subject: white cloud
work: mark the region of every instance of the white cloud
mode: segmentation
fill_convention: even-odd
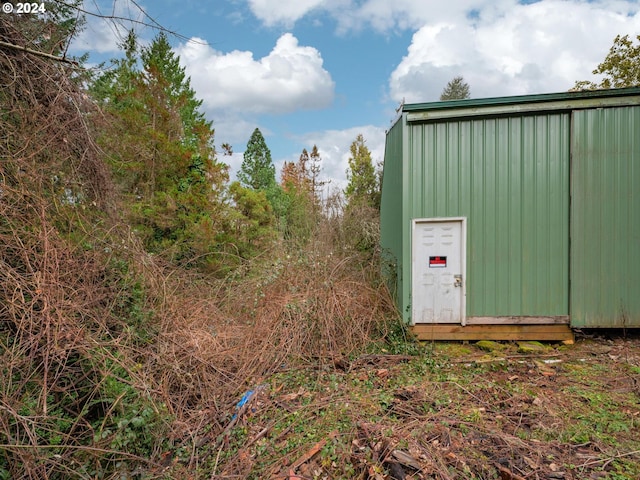
[[[453,2],[443,2],[439,0],[309,0],[247,0],[253,14],[267,26],[282,25],[290,28],[294,23],[306,15],[317,14],[325,14],[333,18],[337,25],[339,31],[373,29],[380,32],[397,29],[416,29],[428,21],[439,21],[444,19],[459,18],[487,8],[494,8],[498,5],[515,5],[517,0],[457,0]]]
[[[248,0],[249,5],[255,16],[263,21],[266,25],[271,26],[278,24],[283,24],[290,27],[298,20],[310,12],[323,4],[325,0]]]
[[[597,2],[548,0],[531,4],[513,6],[507,10],[480,11],[477,17],[467,17],[456,22],[439,22],[427,23],[415,33],[406,55],[392,74],[390,80],[390,95],[395,101],[420,102],[437,100],[447,82],[457,75],[462,75],[470,86],[472,98],[569,90],[577,80],[592,78],[591,72],[605,57],[616,34],[634,33],[640,30],[640,8],[635,1]]]
[[[401,101],[403,97],[409,102],[437,100],[446,83],[457,75],[463,75],[470,85],[472,97],[498,96],[568,90],[578,80],[592,78],[591,71],[604,59],[616,34],[636,34],[640,29],[640,6],[638,0],[543,0],[531,3],[521,3],[517,0],[458,0],[450,3],[433,0],[330,0],[323,2],[312,0],[297,2],[295,9],[289,10],[289,1],[273,0],[248,0],[254,14],[267,25],[290,24],[309,14],[324,14],[334,19],[339,32],[373,30],[380,32],[415,30],[413,40],[404,57],[389,79],[390,95],[394,101]]]
[[[329,73],[324,69],[322,56],[314,47],[300,46],[297,39],[291,33],[285,33],[278,40],[269,55],[257,60],[253,58],[253,54],[248,51],[234,51],[227,53],[218,52],[199,39],[179,46],[177,51],[195,90],[207,109],[214,110],[225,109],[253,113],[287,113],[299,110],[324,108],[332,103],[334,96],[334,83]]]
[[[391,30],[405,29],[414,30],[429,22],[458,21],[466,17],[474,16],[478,12],[502,6],[512,6],[516,4],[516,0],[458,0],[446,2],[439,0],[367,0],[360,3],[352,2],[352,11],[348,13],[343,11],[333,10],[332,14],[338,23],[340,30],[358,30],[365,29],[370,27],[379,32],[385,32]]]

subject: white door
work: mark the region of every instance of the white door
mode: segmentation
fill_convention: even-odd
[[[449,218],[445,219],[418,219],[413,221],[412,236],[412,323],[459,323],[464,325],[465,315],[465,222],[465,218]]]

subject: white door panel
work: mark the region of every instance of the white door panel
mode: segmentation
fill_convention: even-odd
[[[413,221],[412,244],[412,323],[464,323],[464,266],[465,252],[464,238],[465,224],[464,219],[429,219]]]

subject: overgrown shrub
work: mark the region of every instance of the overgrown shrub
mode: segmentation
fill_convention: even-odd
[[[377,266],[370,239],[366,245],[342,243],[359,229],[335,218],[314,226],[300,224],[305,240],[277,241],[265,195],[233,190],[235,208],[224,209],[218,223],[201,218],[192,223],[176,215],[168,229],[183,221],[184,230],[174,237],[161,233],[153,247],[178,253],[160,256],[149,251],[148,238],[135,232],[146,215],[142,210],[133,225],[123,222],[130,217],[118,215],[119,205],[131,201],[131,193],[114,187],[104,153],[95,145],[94,104],[75,80],[81,72],[72,64],[7,46],[0,51],[0,106],[0,438],[0,478],[60,479],[65,478],[183,478],[187,471],[210,478],[211,456],[228,428],[238,399],[274,372],[304,364],[331,363],[337,358],[354,355],[386,337],[393,309],[387,292],[376,279]],[[0,19],[2,39],[17,46],[34,45],[24,32],[34,30],[26,17],[3,15]],[[151,231],[156,231],[163,217],[172,217],[169,200],[153,204]],[[193,183],[177,183],[177,199],[190,195]],[[233,466],[238,460],[231,455],[221,460]],[[203,258],[204,269],[187,268]]]

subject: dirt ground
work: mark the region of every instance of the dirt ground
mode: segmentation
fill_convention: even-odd
[[[267,381],[237,413],[236,421],[218,448],[212,478],[370,479],[492,479],[511,480],[534,479],[639,479],[640,471],[640,332],[577,332],[575,345],[530,342],[444,343],[428,344],[421,355],[407,355],[394,352],[366,355],[353,359],[338,359],[328,365],[306,371],[285,369]]]

